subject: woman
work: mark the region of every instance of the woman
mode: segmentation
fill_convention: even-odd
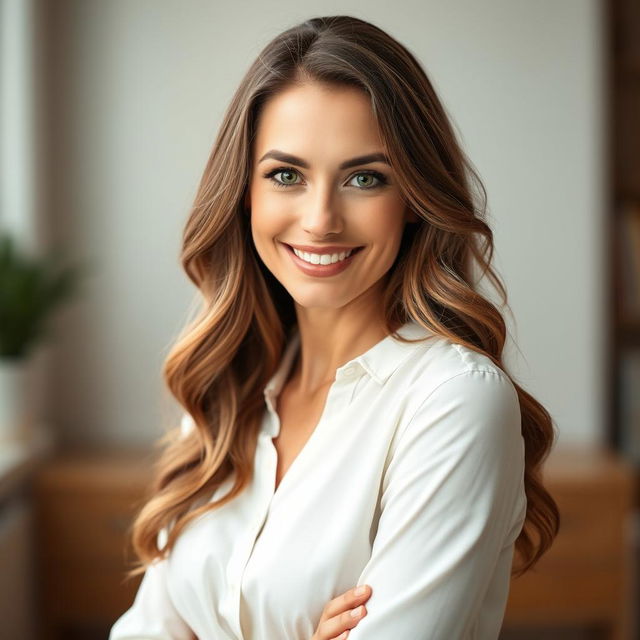
[[[508,593],[514,551],[520,553],[516,576],[531,568],[550,546],[560,523],[556,505],[540,481],[540,466],[552,446],[554,433],[550,414],[512,379],[501,360],[506,327],[498,308],[479,292],[479,277],[486,274],[507,303],[504,287],[491,267],[492,233],[470,190],[470,177],[485,191],[460,149],[443,108],[419,63],[405,48],[376,26],[350,16],[313,18],[282,33],[265,47],[242,81],[223,120],[184,233],[182,263],[204,298],[204,309],[176,343],[165,364],[166,383],[185,410],[181,430],[166,435],[152,494],[133,525],[133,543],[141,563],[130,575],[146,571],[134,603],[112,627],[111,640],[137,638],[291,640],[367,639],[487,640],[498,637]]]

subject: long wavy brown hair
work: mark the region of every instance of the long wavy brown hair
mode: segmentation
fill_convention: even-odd
[[[252,145],[261,108],[273,95],[297,83],[311,81],[358,88],[368,96],[394,173],[406,203],[418,215],[419,223],[406,225],[398,256],[383,280],[386,332],[405,342],[395,331],[410,319],[436,334],[486,355],[508,375],[501,359],[507,330],[499,308],[478,290],[485,276],[500,295],[502,308],[507,305],[506,289],[492,266],[493,234],[486,221],[486,190],[460,146],[444,108],[423,68],[407,49],[380,28],[360,19],[344,15],[311,18],[281,33],[263,49],[244,76],[227,109],[207,163],[183,235],[180,259],[184,269],[201,294],[201,307],[180,333],[164,362],[163,375],[171,393],[196,424],[185,437],[177,426],[158,439],[153,482],[132,526],[131,541],[138,560],[127,574],[130,578],[144,571],[153,559],[166,557],[183,528],[193,519],[234,499],[251,481],[258,434],[265,408],[263,388],[276,370],[296,318],[292,298],[261,262],[251,239],[250,222],[243,205],[252,169]],[[515,545],[517,561],[511,571],[518,577],[531,568],[551,545],[559,527],[560,511],[542,483],[541,465],[552,448],[555,435],[550,413],[510,377],[518,393],[525,452],[526,521]],[[233,473],[234,485],[221,500],[210,500],[212,493]],[[160,547],[160,532],[164,529],[165,543]]]

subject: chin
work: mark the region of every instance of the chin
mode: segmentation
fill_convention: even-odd
[[[338,298],[334,295],[328,294],[324,292],[315,296],[312,292],[303,292],[298,290],[287,289],[292,298],[297,305],[304,308],[309,308],[338,309],[349,303],[352,298],[344,299],[342,297]]]

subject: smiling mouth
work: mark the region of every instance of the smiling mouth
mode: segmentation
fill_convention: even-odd
[[[329,253],[311,252],[303,251],[285,243],[283,243],[288,250],[302,260],[313,266],[327,266],[343,262],[347,260],[366,247],[363,246],[359,246],[349,249],[344,249],[341,251],[336,251]],[[345,257],[336,261],[332,261],[328,263],[316,262],[307,261],[303,256],[304,254],[322,256],[328,256],[331,258],[335,255],[341,255],[347,253]]]

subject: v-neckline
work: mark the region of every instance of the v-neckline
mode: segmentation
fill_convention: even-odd
[[[275,404],[272,415],[278,422],[278,435],[271,437],[270,441],[276,460],[273,481],[273,490],[272,499],[281,493],[281,487],[293,470],[299,466],[299,460],[312,445],[317,438],[317,434],[323,424],[327,411],[332,390],[336,382],[335,378],[331,383],[325,397],[323,407],[319,417],[313,429],[304,444],[292,460],[279,482],[276,484],[279,455],[274,440],[280,435],[282,426],[277,409],[277,401]]]
[[[283,484],[292,481],[286,480],[300,465],[299,459],[305,456],[319,436],[317,434],[325,421],[328,405],[337,380],[337,375],[333,380],[327,392],[323,408],[316,425],[304,445],[294,458],[276,487],[276,480],[278,460],[278,452],[273,441],[279,435],[281,428],[280,418],[277,409],[277,399],[291,372],[294,360],[298,355],[301,347],[299,330],[296,325],[290,336],[290,340],[285,351],[281,369],[270,382],[265,391],[270,394],[272,417],[278,421],[277,434],[270,437],[269,441],[276,459],[273,481],[272,501],[282,493],[281,489]],[[369,354],[374,350],[382,348],[383,344],[392,339],[392,335],[388,334],[357,357]]]

